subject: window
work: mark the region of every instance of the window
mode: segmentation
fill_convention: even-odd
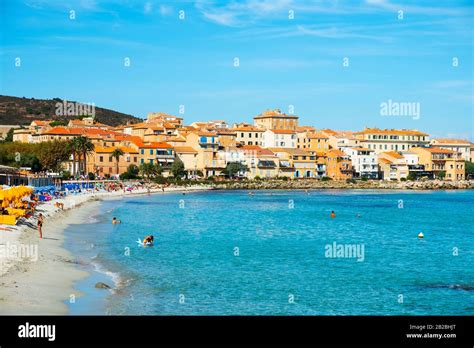
[[[153,149],[150,149],[150,155],[153,155]]]
[[[103,162],[103,156],[99,156],[99,162]]]
[[[155,160],[151,159],[149,160],[150,164],[153,164],[155,162],[153,161]]]
[[[135,155],[134,160],[135,164],[137,161],[137,157]]]
[[[112,156],[109,156],[109,162],[112,162]]]
[[[141,149],[141,153],[143,156],[144,152],[144,149]]]
[[[143,157],[140,161],[141,164],[144,164],[144,160]]]

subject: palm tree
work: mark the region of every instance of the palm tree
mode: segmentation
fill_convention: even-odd
[[[75,137],[69,141],[67,145],[68,150],[72,156],[72,175],[75,176],[76,172],[76,162],[78,161],[79,153],[79,145],[78,138]]]
[[[76,138],[78,149],[79,154],[82,156],[83,164],[84,176],[86,173],[87,169],[86,164],[87,166],[87,156],[93,152],[95,147],[91,140],[88,138],[83,136],[79,136],[81,137]]]
[[[111,155],[116,161],[116,171],[118,175],[119,173],[119,164],[120,156],[123,156],[124,154],[124,152],[119,148],[115,148]]]
[[[144,163],[140,165],[139,170],[139,171],[141,175],[144,179],[149,180],[150,178],[151,177],[157,175],[157,167],[154,165],[150,163]]]

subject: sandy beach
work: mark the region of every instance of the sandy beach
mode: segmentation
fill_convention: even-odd
[[[147,189],[140,189],[125,193],[121,191],[109,192],[87,193],[69,196],[65,198],[44,203],[38,207],[37,213],[42,213],[45,217],[45,222],[43,228],[43,239],[39,239],[39,235],[36,226],[36,217],[30,218],[16,226],[0,231],[0,247],[10,250],[18,250],[16,255],[4,253],[0,259],[0,315],[61,315],[68,314],[68,307],[65,302],[72,298],[85,295],[76,291],[73,287],[76,281],[88,276],[88,273],[78,269],[74,259],[70,252],[63,247],[66,229],[69,225],[85,223],[96,212],[101,200],[110,199],[119,199],[140,194],[148,194]],[[167,188],[164,193],[161,189],[151,189],[149,194],[164,194],[172,192],[204,190],[209,188],[204,186]],[[53,205],[57,201],[64,202],[64,210],[60,210]],[[25,251],[20,254],[19,250]]]

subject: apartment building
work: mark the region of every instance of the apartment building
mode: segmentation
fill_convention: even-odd
[[[417,153],[419,157],[419,163],[423,165],[425,170],[433,172],[435,178],[443,178],[450,181],[463,180],[465,179],[465,162],[462,156],[459,152],[455,152],[451,150],[435,147],[425,148],[420,147],[418,148],[412,148],[411,151]]]
[[[407,151],[414,147],[423,147],[429,145],[429,138],[428,134],[415,130],[408,130],[404,129],[400,130],[390,129],[367,128],[362,131],[354,133],[355,138],[359,140],[361,146],[373,150],[378,154],[382,152],[393,151]]]
[[[352,163],[348,155],[342,151],[337,149],[332,149],[327,152],[327,167],[326,165],[327,176],[334,180],[344,180],[349,179],[353,177]]]

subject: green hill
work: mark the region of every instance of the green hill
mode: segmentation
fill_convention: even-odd
[[[60,98],[48,99],[22,98],[18,97],[0,95],[0,125],[26,125],[30,124],[32,120],[47,120],[68,121],[75,118],[81,118],[76,116],[56,116],[56,104],[64,101]],[[129,123],[137,123],[142,121],[142,119],[130,115],[107,109],[95,106],[95,121],[112,126]],[[67,100],[69,102],[75,102]]]

